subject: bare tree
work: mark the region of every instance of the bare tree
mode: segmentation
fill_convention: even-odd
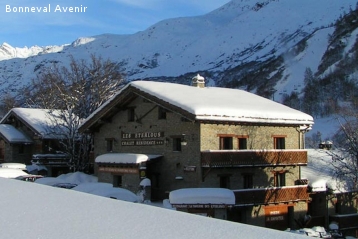
[[[0,115],[4,115],[10,110],[15,107],[18,107],[19,105],[19,103],[14,96],[9,93],[8,93],[3,96],[2,95],[2,100],[0,104]]]
[[[24,104],[28,106],[36,106],[46,108],[66,109],[70,101],[74,111],[80,118],[85,118],[101,105],[125,84],[120,68],[119,64],[108,60],[104,60],[100,57],[96,57],[95,55],[91,55],[90,61],[83,60],[76,60],[71,56],[69,67],[63,66],[58,66],[56,63],[42,70],[42,73],[37,78],[32,80],[32,84],[21,91],[24,99]]]
[[[341,181],[346,183],[345,187],[341,190],[358,191],[358,116],[357,105],[352,100],[352,103],[345,107],[341,107],[341,113],[339,118],[336,119],[340,122],[340,127],[334,137],[334,144],[336,150],[326,152],[333,158],[331,163],[335,170],[335,177]]]
[[[42,73],[37,78],[32,80],[32,84],[26,88],[22,89],[20,93],[23,97],[23,105],[27,107],[50,109],[56,109],[56,111],[52,111],[51,118],[54,122],[54,125],[61,125],[62,128],[66,128],[65,133],[60,139],[61,146],[70,157],[71,168],[75,171],[84,171],[89,161],[89,150],[91,146],[92,139],[87,135],[78,135],[78,129],[82,120],[89,116],[90,114],[118,91],[125,82],[120,71],[120,65],[109,60],[104,60],[100,57],[92,55],[89,62],[85,60],[75,60],[72,56],[68,67],[55,65],[42,69]],[[62,113],[58,114],[59,110]]]

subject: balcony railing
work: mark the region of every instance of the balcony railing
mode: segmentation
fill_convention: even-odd
[[[247,189],[238,190],[234,190],[236,204],[237,206],[254,205],[262,205],[269,204],[286,203],[304,201],[309,201],[310,199],[309,194],[307,189],[307,185],[300,186],[279,187],[269,188]]]
[[[255,166],[259,167],[266,166],[278,166],[301,165],[307,165],[307,150],[217,150],[213,151],[211,150],[209,151],[201,151],[201,166],[206,168],[219,167],[250,167]]]
[[[337,215],[331,215],[329,218],[330,222],[334,222],[338,223],[340,230],[344,230],[357,229],[358,227],[358,213],[353,213],[355,214]]]

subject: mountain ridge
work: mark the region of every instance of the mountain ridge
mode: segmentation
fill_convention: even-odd
[[[334,34],[334,22],[356,6],[357,1],[319,0],[313,2],[308,0],[294,1],[267,0],[259,2],[255,0],[233,0],[218,9],[197,17],[184,17],[163,20],[142,31],[127,35],[106,34],[87,37],[80,37],[71,43],[57,46],[14,48],[5,43],[0,46],[0,67],[2,74],[0,92],[15,92],[18,88],[30,83],[30,79],[41,73],[41,69],[55,64],[68,65],[70,56],[79,59],[88,59],[92,53],[119,63],[123,72],[128,80],[152,80],[178,82],[188,84],[191,77],[199,73],[205,76],[211,85],[244,89],[280,101],[283,94],[302,90],[304,83],[304,72],[307,67],[318,73],[322,58],[329,48],[329,36]],[[356,31],[352,31],[352,35],[347,41],[355,41]],[[329,68],[320,75],[328,74]]]

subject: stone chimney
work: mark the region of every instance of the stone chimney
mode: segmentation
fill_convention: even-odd
[[[205,86],[205,78],[201,76],[198,73],[196,76],[192,78],[192,86],[200,88],[204,88]]]

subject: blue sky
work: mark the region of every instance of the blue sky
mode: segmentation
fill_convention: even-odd
[[[20,47],[37,45],[41,46],[58,45],[70,43],[80,37],[92,36],[106,33],[119,34],[131,34],[145,29],[159,21],[170,18],[201,15],[216,9],[230,0],[2,0],[0,4],[0,26],[1,30],[0,39],[0,44],[6,42],[15,47]],[[81,7],[82,4],[82,10],[86,7],[85,11],[73,13],[63,12],[63,8],[72,7]],[[21,6],[24,10],[26,7],[33,8],[35,12],[21,12]],[[58,10],[57,5],[61,8],[61,12]]]

